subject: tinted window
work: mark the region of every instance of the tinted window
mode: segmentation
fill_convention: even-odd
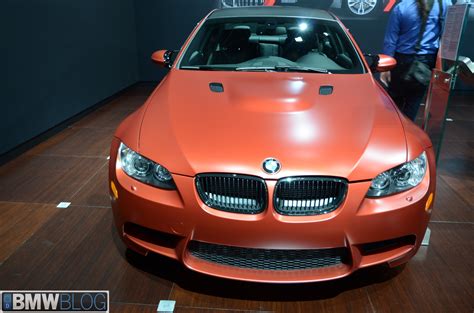
[[[363,73],[363,67],[356,51],[339,24],[334,21],[294,18],[270,18],[246,17],[248,18],[211,19],[206,21],[190,44],[180,63],[180,69],[250,70],[267,69],[274,67],[323,69],[335,73]]]

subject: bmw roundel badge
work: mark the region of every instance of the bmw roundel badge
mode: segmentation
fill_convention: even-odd
[[[281,164],[280,163],[277,159],[273,158],[268,158],[264,160],[262,165],[265,172],[269,174],[274,174],[278,172],[281,168]]]

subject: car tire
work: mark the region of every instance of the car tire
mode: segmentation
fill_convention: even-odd
[[[370,17],[379,15],[382,11],[383,7],[383,0],[342,0],[343,4],[342,5],[344,10],[349,16],[356,17]]]

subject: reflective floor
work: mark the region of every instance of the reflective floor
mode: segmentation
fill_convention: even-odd
[[[449,116],[453,121],[448,123],[440,160],[437,193],[434,211],[429,227],[432,231],[430,246],[421,248],[417,255],[404,267],[393,269],[378,267],[362,270],[349,277],[337,281],[299,285],[273,285],[237,282],[209,277],[186,270],[179,264],[159,256],[141,257],[127,253],[113,226],[108,194],[107,177],[107,160],[109,145],[115,128],[122,119],[143,103],[154,87],[148,83],[132,87],[119,97],[19,157],[0,167],[0,290],[37,289],[91,289],[110,290],[112,312],[156,312],[159,300],[176,300],[175,312],[197,313],[224,312],[474,312],[474,105],[474,96],[457,96],[455,105],[451,106]],[[55,207],[61,201],[72,202],[68,208],[62,209]]]

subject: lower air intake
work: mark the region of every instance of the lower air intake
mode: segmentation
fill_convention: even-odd
[[[196,241],[191,241],[188,247],[189,251],[194,257],[211,262],[223,265],[249,269],[285,271],[294,270],[304,270],[335,266],[345,263],[347,263],[348,257],[347,249],[343,248],[310,250],[291,250],[269,249],[259,249],[236,247],[212,244]]]

